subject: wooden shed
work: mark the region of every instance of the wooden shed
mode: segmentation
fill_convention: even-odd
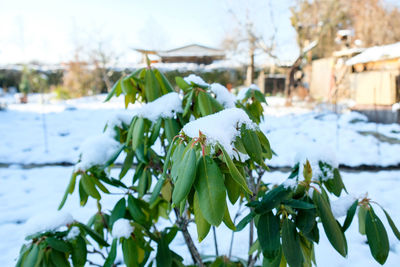
[[[351,67],[352,71],[350,75],[350,90],[356,105],[385,105],[390,106],[400,101],[399,81],[400,69],[400,42],[394,44],[372,47],[367,49],[363,52],[347,61],[346,64]]]
[[[367,115],[370,120],[386,123],[399,122],[399,111],[392,111],[392,106],[396,103],[400,102],[400,42],[393,44],[368,48],[363,52],[347,61],[346,65],[352,68],[349,77],[351,98],[355,101],[354,109]]]

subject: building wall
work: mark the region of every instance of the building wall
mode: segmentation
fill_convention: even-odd
[[[310,96],[316,100],[327,101],[330,99],[333,80],[333,74],[334,58],[323,58],[316,60],[312,61],[312,65],[310,91]]]
[[[396,103],[396,76],[399,75],[398,71],[386,71],[382,70],[380,71],[367,71],[359,73],[353,73],[349,75],[351,92],[351,98],[355,101],[357,105],[391,105]]]

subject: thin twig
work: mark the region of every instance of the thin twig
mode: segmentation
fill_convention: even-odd
[[[88,251],[88,253],[97,254],[98,254],[104,259],[106,259],[105,255],[100,251],[99,251],[95,249],[92,250],[94,251]]]
[[[233,245],[235,231],[232,231],[230,244],[228,257],[229,259],[231,258]],[[237,218],[241,215],[241,209],[242,205],[241,204],[243,203],[240,203],[239,206],[239,208],[236,214],[235,215],[233,222],[235,226]]]
[[[87,261],[90,265],[102,267],[102,265],[95,263],[90,260],[87,259]]]
[[[217,238],[216,233],[215,226],[212,226],[213,234],[214,241],[215,251],[217,257],[219,256],[218,247]]]

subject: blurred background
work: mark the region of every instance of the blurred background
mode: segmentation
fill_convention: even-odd
[[[41,1],[2,1],[0,12],[2,23],[0,30],[0,91],[2,95],[21,93],[16,96],[20,102],[28,102],[28,93],[52,93],[54,98],[63,99],[106,93],[121,76],[143,66],[147,55],[155,67],[160,68],[173,80],[174,76],[196,73],[208,81],[218,82],[230,88],[256,83],[262,91],[269,95],[284,95],[290,104],[295,99],[332,103],[346,103],[347,107],[364,112],[370,119],[385,122],[398,122],[397,114],[391,112],[393,104],[399,102],[399,75],[400,42],[400,2],[393,0],[340,0],[308,1],[304,0],[262,1],[111,1]]]
[[[266,182],[279,183],[287,177],[299,151],[306,154],[321,153],[336,157],[348,190],[358,197],[368,195],[387,209],[396,223],[400,223],[400,207],[397,203],[400,182],[400,0],[201,0],[145,0],[83,0],[60,1],[56,0],[0,0],[0,241],[0,266],[13,266],[31,218],[37,216],[45,218],[56,211],[75,164],[79,158],[82,140],[102,133],[105,124],[124,114],[130,115],[137,104],[125,108],[122,96],[104,103],[107,94],[119,78],[145,66],[148,57],[152,66],[163,71],[175,87],[175,76],[199,75],[207,83],[221,83],[233,93],[254,84],[265,94],[268,104],[263,106],[265,113],[260,128],[267,136],[276,155],[267,163],[273,170],[265,175]],[[318,266],[378,266],[370,255],[366,239],[358,234],[357,224],[353,224],[346,234],[349,241],[349,256],[345,259],[335,253],[324,235],[316,249]],[[94,201],[80,209],[77,194],[69,198],[64,210],[80,221],[86,221],[97,208]],[[386,266],[398,266],[400,261],[400,244],[389,232],[391,251]],[[239,257],[248,257],[245,236],[236,239],[236,250],[232,252]],[[181,237],[173,244],[188,264],[191,260]],[[200,253],[207,254],[214,243],[208,237],[199,245]],[[222,253],[226,253],[228,243],[223,233],[219,237]],[[113,198],[103,202],[104,209],[114,206]]]

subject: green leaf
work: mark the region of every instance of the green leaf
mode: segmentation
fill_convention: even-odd
[[[196,154],[194,148],[189,148],[189,149],[184,156],[182,163],[180,165],[180,169],[178,174],[178,178],[175,184],[172,196],[173,203],[178,206],[181,202],[187,196],[191,189],[193,184],[196,177]]]
[[[152,127],[151,130],[151,134],[149,140],[149,144],[150,146],[153,145],[159,136],[162,123],[162,119],[160,117]]]
[[[117,253],[117,239],[114,239],[112,243],[110,251],[106,260],[104,263],[103,267],[112,267],[115,261]]]
[[[152,69],[147,69],[145,75],[145,94],[147,102],[151,102],[153,101],[162,95],[160,87],[156,77]]]
[[[138,197],[141,198],[144,196],[150,186],[151,178],[151,174],[148,169],[145,169],[142,174],[140,178],[139,177],[138,192]],[[150,183],[149,181],[150,179]]]
[[[94,182],[92,179],[92,177],[84,173],[83,173],[81,177],[81,181],[84,189],[87,194],[98,200],[102,199],[99,193],[95,187]]]
[[[138,222],[140,224],[145,225],[147,221],[147,218],[145,214],[142,210],[141,208],[141,204],[139,200],[135,198],[131,195],[129,195],[128,198],[128,209],[134,221]]]
[[[138,117],[134,125],[134,127],[132,131],[132,150],[134,150],[135,151],[139,145],[143,143],[144,137],[144,129],[145,125],[144,118],[140,117]]]
[[[227,205],[225,205],[225,210],[224,214],[223,221],[226,226],[233,231],[237,230],[236,229],[236,228],[233,222],[229,213],[229,210]]]
[[[347,212],[346,218],[344,222],[342,227],[342,231],[345,232],[347,230],[351,223],[354,217],[358,204],[358,200],[356,200],[350,207]]]
[[[273,259],[277,257],[279,252],[280,246],[280,222],[279,218],[270,211],[260,216],[258,221],[257,228],[258,239],[263,252],[264,256],[269,259]]]
[[[198,94],[197,99],[197,103],[200,110],[200,112],[202,116],[206,116],[212,114],[213,112],[212,104],[209,98],[208,94],[202,91],[199,91]]]
[[[261,165],[265,164],[262,157],[262,153],[261,144],[256,133],[254,131],[247,129],[244,123],[241,127],[241,139],[247,153],[250,157],[250,158],[256,162]]]
[[[211,226],[204,217],[200,209],[199,203],[198,194],[199,193],[195,192],[193,202],[193,208],[198,237],[198,241],[200,242],[208,235]]]
[[[245,178],[242,175],[238,170],[232,160],[229,156],[227,152],[225,150],[222,145],[219,145],[220,148],[223,153],[224,162],[225,162],[228,167],[229,170],[232,177],[248,194],[252,195],[252,191],[248,188]]]
[[[121,171],[119,175],[119,179],[122,179],[124,177],[131,167],[133,162],[134,153],[133,151],[129,151],[124,161]]]
[[[272,157],[272,150],[270,146],[270,144],[266,136],[260,131],[256,131],[257,136],[266,154],[266,158],[269,159],[273,158]]]
[[[47,244],[52,248],[59,251],[64,253],[68,253],[71,251],[71,247],[70,244],[62,240],[52,237],[47,237],[46,240]]]
[[[310,203],[303,201],[295,199],[289,199],[291,200],[283,201],[284,206],[285,205],[287,205],[293,208],[300,209],[312,209],[316,207],[311,203]]]
[[[301,249],[300,243],[299,236],[296,230],[296,228],[293,222],[285,218],[282,225],[282,244],[283,252],[289,266],[294,267],[302,267],[304,260]]]
[[[176,84],[177,84],[179,88],[180,88],[184,91],[188,90],[191,86],[187,83],[186,82],[183,78],[179,77],[175,77]]]
[[[183,112],[183,117],[185,117],[189,114],[190,108],[192,105],[194,93],[194,90],[191,90],[186,100],[185,106]]]
[[[50,254],[50,258],[53,264],[58,267],[69,267],[70,265],[69,261],[67,259],[65,254],[60,252],[56,250],[52,250]]]
[[[95,232],[90,228],[86,225],[81,223],[78,223],[78,226],[82,229],[92,238],[96,241],[99,245],[108,247],[109,245],[99,234]]]
[[[113,155],[112,155],[102,167],[105,168],[111,165],[112,164],[113,164],[120,154],[124,149],[125,148],[122,144],[119,149],[115,151]]]
[[[236,227],[236,231],[234,232],[238,232],[240,231],[249,223],[250,223],[251,219],[252,221],[253,219],[256,214],[253,212],[251,212],[246,216],[238,223]]]
[[[316,224],[315,220],[316,218],[316,210],[314,209],[309,209],[305,210],[299,210],[296,215],[295,220],[296,225],[299,229],[299,230],[305,234],[310,233]]]
[[[133,130],[135,126],[136,122],[138,118],[139,117],[134,116],[131,121],[127,134],[126,143],[125,141],[125,146],[129,146],[129,144],[132,138]]]
[[[374,211],[371,206],[367,213],[366,217],[365,228],[366,233],[368,242],[372,256],[374,257],[376,261],[383,265],[386,261],[388,256],[389,250],[389,245],[388,236],[384,226],[380,219],[376,215]]]
[[[289,198],[290,192],[291,191],[287,189],[283,186],[281,185],[267,192],[264,196],[260,202],[260,204],[256,207],[254,211],[257,213],[262,214],[270,211],[274,208],[281,204],[281,202]]]
[[[122,241],[122,247],[124,262],[125,263],[127,267],[139,267],[139,265],[137,261],[138,259],[138,247],[134,240],[132,238],[126,239],[124,238]]]
[[[174,90],[172,86],[168,80],[163,73],[156,69],[154,71],[158,81],[161,86],[161,87],[163,94],[170,93],[168,92],[173,92]]]
[[[385,215],[392,230],[397,239],[400,240],[400,233],[394,222],[386,210],[381,207],[384,212]]]
[[[359,232],[361,235],[365,235],[366,234],[365,229],[365,223],[367,212],[367,208],[363,205],[359,207],[358,212],[359,231]]]
[[[110,193],[108,189],[95,177],[91,177],[92,180],[97,187],[103,192],[108,194]]]
[[[226,204],[226,194],[223,175],[214,160],[213,160],[208,156],[203,156],[199,161],[197,169],[197,177],[194,185],[199,198],[199,203],[201,211],[207,221],[212,225],[218,226],[222,221],[224,215]]]
[[[111,229],[113,225],[115,221],[116,221],[119,219],[124,217],[126,212],[126,203],[125,198],[121,198],[116,204],[113,209],[111,213],[109,221],[110,227]]]
[[[179,132],[180,128],[178,123],[175,119],[171,118],[164,118],[164,124],[165,134],[168,141],[170,144],[173,139]]]
[[[36,264],[38,258],[39,250],[39,246],[36,244],[34,244],[29,252],[26,257],[22,265],[28,267],[34,267]]]
[[[172,255],[167,242],[163,236],[158,243],[156,258],[157,267],[172,267]]]
[[[324,229],[329,241],[336,250],[344,257],[347,255],[347,242],[341,228],[339,224],[335,219],[328,203],[321,195],[321,194],[314,189],[313,197],[314,203],[316,206],[320,216]]]
[[[73,264],[74,267],[82,267],[85,265],[87,257],[87,249],[85,240],[79,235],[74,242],[72,248],[71,256]]]
[[[84,189],[83,187],[82,180],[83,179],[80,179],[79,184],[79,191],[80,201],[80,205],[83,206],[85,205],[88,199],[88,195]]]
[[[274,259],[269,259],[265,257],[263,258],[263,262],[262,267],[281,267],[285,266],[286,267],[286,262],[283,260],[285,260],[282,254],[282,246],[280,246],[279,251],[277,255]],[[281,261],[285,262],[283,263],[285,264],[281,264]]]
[[[106,98],[104,102],[105,102],[109,101],[112,97],[112,96],[116,94],[117,91],[121,91],[122,90],[121,87],[121,79],[117,81],[113,86]]]
[[[235,181],[229,173],[225,173],[224,175],[225,177],[224,182],[226,189],[229,201],[233,204],[235,204],[238,199],[240,195],[240,185],[237,183]]]
[[[126,77],[122,79],[121,84],[121,89],[125,96],[126,95],[130,95],[134,94],[134,88],[130,78],[128,77]]]
[[[61,209],[64,205],[68,196],[68,194],[72,194],[74,191],[75,186],[76,182],[76,179],[78,174],[75,172],[73,172],[73,173],[70,180],[68,187],[67,187],[61,202],[58,208],[58,210],[62,210]]]

